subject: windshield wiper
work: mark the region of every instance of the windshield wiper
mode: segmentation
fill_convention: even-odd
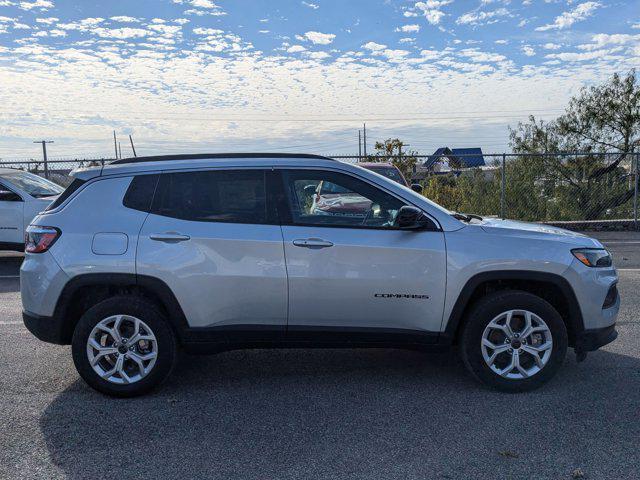
[[[457,212],[453,212],[451,215],[455,218],[462,221],[469,223],[474,219],[482,221],[483,217],[473,214],[465,214]]]
[[[462,213],[454,212],[450,214],[458,220],[464,221],[465,222],[469,222],[471,221],[471,217]]]

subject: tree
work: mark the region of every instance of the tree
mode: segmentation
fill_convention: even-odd
[[[510,129],[510,142],[514,153],[524,154],[519,160],[522,168],[533,168],[544,173],[547,192],[563,200],[569,210],[585,219],[597,219],[610,210],[623,206],[633,197],[635,186],[621,180],[630,173],[623,168],[623,163],[630,159],[629,155],[640,149],[640,88],[635,70],[631,70],[625,77],[615,74],[607,83],[582,89],[578,95],[571,99],[563,115],[551,122],[539,121],[531,115],[528,123],[521,123],[514,129]],[[527,156],[527,154],[553,154],[562,152],[580,152],[585,154],[570,157],[567,161],[553,155],[543,157]],[[602,156],[604,152],[615,153],[613,157]]]
[[[406,152],[402,150],[406,146],[401,140],[397,139],[388,139],[383,142],[375,142],[375,148],[376,152],[375,155],[367,157],[367,161],[376,162],[389,162],[396,166],[409,181],[412,178],[413,170],[417,162],[417,152],[412,151]]]

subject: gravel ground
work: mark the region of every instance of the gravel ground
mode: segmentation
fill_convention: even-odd
[[[0,258],[0,479],[108,478],[305,479],[317,478],[485,479],[638,479],[640,455],[637,445],[640,434],[640,371],[639,310],[640,270],[628,266],[637,263],[640,245],[626,244],[627,269],[620,271],[620,290],[623,298],[618,340],[578,364],[572,354],[554,380],[536,392],[511,395],[490,391],[472,381],[454,353],[430,354],[393,350],[263,350],[231,352],[209,357],[182,356],[170,380],[155,394],[134,400],[114,400],[91,391],[76,375],[68,348],[40,343],[20,324],[19,284],[14,275],[20,256]]]

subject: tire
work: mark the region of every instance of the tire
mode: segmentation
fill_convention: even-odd
[[[477,380],[493,388],[507,392],[521,392],[533,390],[540,387],[552,378],[563,363],[566,354],[568,342],[566,326],[561,316],[553,306],[543,299],[530,293],[519,291],[500,291],[488,295],[477,302],[467,317],[461,334],[460,351],[465,366]],[[525,338],[518,334],[526,332],[526,317],[536,331]],[[513,311],[510,322],[513,326],[512,336],[504,328],[509,311]],[[495,352],[496,355],[491,367],[489,362]],[[513,367],[514,357],[518,357],[517,364]],[[496,349],[489,348],[488,345],[496,346]],[[536,361],[534,355],[538,356],[540,362]],[[550,340],[551,347],[547,348]]]
[[[176,339],[164,313],[152,302],[139,296],[129,295],[121,295],[103,301],[90,308],[83,314],[75,328],[72,340],[72,354],[74,363],[79,374],[90,387],[106,395],[118,397],[132,397],[145,394],[163,382],[170,374],[174,366],[176,354]],[[118,318],[120,318],[119,331],[121,344],[114,340],[113,332]],[[137,324],[141,339],[135,343],[133,338]],[[105,375],[104,379],[90,362],[90,354],[93,358],[97,368]],[[90,337],[98,342],[89,345]],[[127,335],[131,336],[132,342],[128,342]],[[108,375],[110,371],[114,371],[113,375]],[[117,365],[122,365],[119,371]],[[107,330],[102,329],[106,324]]]

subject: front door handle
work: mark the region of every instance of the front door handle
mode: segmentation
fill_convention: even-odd
[[[176,243],[190,240],[190,236],[174,232],[168,232],[164,233],[149,234],[150,240],[158,241],[168,243]]]
[[[293,245],[301,247],[310,248],[325,248],[333,246],[332,242],[316,238],[311,238],[307,239],[301,239],[293,240]]]

